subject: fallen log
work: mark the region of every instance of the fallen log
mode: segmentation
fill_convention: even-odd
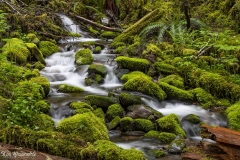
[[[70,13],[72,17],[73,16],[77,18],[77,19],[89,24],[102,29],[104,30],[116,32],[122,32],[123,30],[119,28],[114,28],[105,26],[101,24],[94,22],[83,17],[74,15]]]

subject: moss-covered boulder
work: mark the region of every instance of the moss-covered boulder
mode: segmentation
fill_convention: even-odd
[[[92,106],[97,105],[95,106],[103,108],[107,109],[110,105],[118,103],[118,98],[114,97],[103,96],[93,95],[89,95],[85,97],[85,101],[91,105]]]
[[[52,131],[54,130],[54,122],[50,116],[45,114],[40,114],[36,117],[35,117],[34,121],[35,127],[36,125],[35,129],[37,130]]]
[[[84,102],[71,102],[70,104],[70,108],[76,109],[75,110],[75,114],[80,114],[88,112],[92,112],[94,110],[93,107],[92,107],[88,104]]]
[[[140,118],[138,119],[134,119],[133,123],[134,127],[135,130],[138,131],[148,132],[152,130],[154,130],[154,128],[155,128],[153,123],[149,120],[145,119],[140,119]]]
[[[130,94],[131,93],[122,92],[119,96],[119,101],[122,107],[123,106],[125,108],[126,108],[131,105],[137,104],[141,104],[143,103],[140,97]]]
[[[44,57],[48,57],[48,56],[52,55],[52,54],[60,51],[59,47],[54,43],[49,41],[40,41],[38,46],[39,48],[39,49],[43,55]]]
[[[162,52],[160,48],[155,45],[151,43],[149,43],[149,45],[148,43],[146,47],[148,47],[142,52],[142,56],[145,58],[149,55],[154,55],[154,57],[161,57],[159,58],[163,57],[164,53]]]
[[[104,124],[105,122],[105,114],[102,108],[96,108],[93,112],[97,118],[98,117]]]
[[[120,122],[120,126],[121,130],[126,131],[133,131],[134,130],[133,119],[129,117],[125,117],[121,119]]]
[[[32,78],[31,79],[30,81],[38,84],[42,86],[44,90],[45,95],[46,97],[49,93],[50,89],[50,83],[47,78],[43,77],[44,76],[41,76]]]
[[[91,74],[92,74],[92,73],[101,75],[102,77],[106,76],[107,72],[107,67],[102,64],[98,64],[94,63],[95,64],[91,64],[88,69],[88,73]]]
[[[94,143],[94,144],[96,147],[97,152],[97,156],[99,160],[111,160],[116,159],[121,160],[119,159],[130,160],[134,160],[132,159],[139,160],[145,160],[145,158],[143,152],[140,151],[132,148],[128,150],[123,149],[112,142],[105,140],[99,140]]]
[[[165,92],[155,83],[151,81],[150,80],[143,77],[139,77],[139,78],[130,79],[130,80],[126,82],[123,86],[123,90],[134,91],[142,92],[143,93],[148,95],[153,96],[159,99],[160,100],[164,100],[167,96]]]
[[[87,48],[88,49],[82,49],[78,51],[75,55],[75,63],[78,65],[88,65],[92,63],[94,59],[93,55],[92,57],[92,52],[91,50]]]
[[[44,113],[48,113],[51,107],[49,103],[44,100],[41,100],[39,101],[35,104],[38,109],[42,112]]]
[[[85,85],[89,86],[101,84],[104,82],[104,77],[102,77],[102,76],[98,74],[93,73],[89,75],[87,79],[86,77],[84,81]]]
[[[232,105],[228,108],[227,109],[225,112],[227,116],[229,128],[233,129],[234,130],[240,131],[240,102],[238,102]]]
[[[116,116],[123,117],[123,114],[124,110],[121,105],[117,104],[112,104],[114,105],[110,105],[107,110],[106,115],[106,116],[108,119],[110,121],[116,117]]]
[[[146,59],[134,58],[132,58],[124,56],[120,56],[116,58],[116,61],[118,65],[125,69],[128,69],[132,71],[138,71],[147,72],[149,68],[150,64],[149,63]]]
[[[176,139],[169,144],[168,148],[168,152],[174,154],[178,154],[182,153],[183,150],[186,146],[184,139],[180,137],[177,137]]]
[[[178,88],[174,86],[168,84],[164,82],[159,82],[159,86],[167,93],[167,97],[169,98],[181,100],[191,100],[191,102],[194,98],[193,94],[188,91],[181,89]]]
[[[180,76],[175,74],[171,74],[171,75],[164,77],[160,79],[159,78],[159,82],[164,82],[170,85],[174,86],[178,88],[183,89],[185,88],[184,83],[184,79]]]
[[[143,77],[149,80],[152,80],[152,78],[148,76],[144,73],[140,71],[134,71],[123,75],[121,78],[121,79],[123,82],[127,82],[129,80],[134,78]]]
[[[36,60],[42,62],[40,63],[45,64],[45,61],[43,55],[36,45],[37,44],[31,43],[25,43],[25,44],[31,53],[31,54]]]
[[[164,62],[155,62],[153,66],[159,74],[170,75],[168,74],[173,74],[177,72],[177,70],[174,66],[163,61]]]
[[[191,123],[194,124],[198,124],[202,121],[201,120],[197,115],[193,114],[189,114],[185,116],[181,119],[181,123],[186,121]]]
[[[174,133],[176,135],[181,135],[182,137],[186,137],[186,135],[183,129],[182,129],[178,118],[177,115],[173,114],[171,114],[166,116],[165,116],[157,120],[157,125],[158,123],[159,129],[160,131],[165,132]]]
[[[163,143],[169,143],[176,139],[176,135],[172,133],[165,132],[161,132],[158,137],[159,140]]]
[[[128,110],[127,116],[128,116],[134,119],[141,118],[146,119],[151,115],[153,115],[153,112],[147,107],[143,105],[132,105],[128,107],[127,108],[127,112]]]
[[[62,84],[58,86],[58,90],[59,92],[68,93],[80,93],[85,91],[81,88],[76,86],[72,86],[67,84]]]
[[[109,140],[107,129],[104,123],[92,113],[88,112],[89,113],[77,114],[68,118],[66,118],[60,121],[57,127],[57,130],[62,132],[66,134],[74,134],[79,136],[86,141],[91,142],[93,142],[97,140]]]
[[[155,130],[152,130],[148,132],[144,135],[144,137],[149,138],[156,138],[157,139],[158,138],[160,133],[159,132]]]
[[[215,103],[215,98],[209,93],[204,90],[204,89],[197,87],[199,88],[196,88],[190,91],[194,96],[194,97],[200,105],[204,108],[209,108],[215,106],[216,102]]]
[[[114,129],[118,126],[120,125],[121,118],[118,116],[117,116],[112,120],[111,121],[108,125],[108,129],[112,130],[113,129]]]
[[[4,45],[2,49],[3,53],[3,54],[7,55],[7,57],[10,61],[15,62],[17,62],[19,64],[23,64],[27,63],[27,60],[30,55],[30,52],[25,44],[22,40],[15,38],[11,38],[13,39],[9,39],[5,45]]]

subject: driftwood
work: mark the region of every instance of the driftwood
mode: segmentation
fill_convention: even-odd
[[[123,30],[118,28],[114,28],[108,27],[98,23],[92,21],[80,16],[76,16],[75,14],[75,16],[77,19],[89,24],[102,29],[105,30],[116,32],[122,32]],[[74,15],[72,14],[71,14],[72,16]]]

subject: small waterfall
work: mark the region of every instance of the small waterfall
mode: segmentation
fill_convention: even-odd
[[[104,80],[104,84],[102,86],[107,88],[108,87],[115,87],[122,86],[122,85],[118,79],[114,72],[114,68],[113,66],[105,65],[107,67],[108,71],[108,72]]]

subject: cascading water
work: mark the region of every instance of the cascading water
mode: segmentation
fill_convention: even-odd
[[[73,23],[73,21],[64,15],[59,15],[63,22],[69,32],[74,32],[82,34],[83,36],[79,38],[70,38],[60,41],[62,52],[58,52],[45,59],[46,63],[46,67],[41,71],[41,75],[46,77],[50,81],[51,89],[48,100],[50,101],[51,105],[50,113],[54,121],[57,123],[62,119],[66,117],[71,116],[74,111],[68,107],[70,102],[84,100],[84,98],[88,93],[94,94],[107,95],[112,88],[121,87],[122,83],[119,81],[114,72],[116,65],[115,59],[116,55],[112,54],[109,54],[108,42],[99,40],[97,39],[89,38],[86,33],[81,30],[78,26]],[[100,63],[106,66],[108,70],[107,74],[102,85],[93,87],[85,85],[84,81],[88,74],[87,72],[89,65],[75,66],[75,55],[77,50],[79,50],[78,42],[83,42],[85,41],[96,41],[104,45],[104,47],[100,54],[93,54],[94,59],[94,63]],[[142,97],[143,102],[154,109],[159,111],[166,115],[173,113],[179,116],[180,119],[188,114],[195,114],[201,118],[201,120],[211,125],[216,125],[225,126],[226,124],[223,118],[218,115],[205,110],[198,106],[185,104],[181,102],[165,102],[167,101],[160,102],[155,98],[138,93],[132,93]],[[133,147],[142,150],[145,154],[147,159],[152,160],[156,159],[148,155],[149,150],[162,148],[166,146],[154,140],[144,139],[129,139],[129,136],[126,141],[123,137],[115,136],[114,132],[109,134],[111,140],[120,146],[127,149]],[[83,88],[87,92],[70,94],[64,93],[59,93],[56,87],[60,84],[67,84]],[[199,137],[199,134],[195,131],[198,129],[192,130],[193,127],[188,124],[182,124],[189,138],[194,137]],[[176,155],[172,155],[167,157],[163,159],[180,159],[180,157]]]

